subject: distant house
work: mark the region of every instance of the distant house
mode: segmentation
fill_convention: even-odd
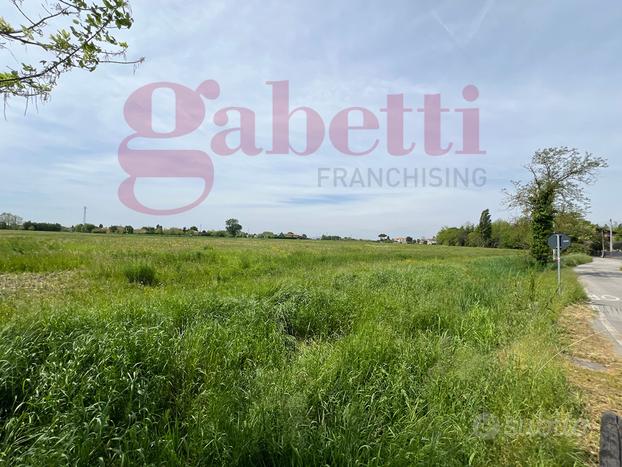
[[[405,244],[407,243],[407,238],[405,237],[394,237],[393,240],[398,243]]]
[[[417,245],[418,244],[429,245],[435,245],[438,243],[437,242],[436,238],[432,237],[433,238],[421,238],[416,240]]]

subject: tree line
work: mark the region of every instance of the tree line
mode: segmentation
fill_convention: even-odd
[[[107,226],[88,223],[74,225],[70,227],[65,227],[58,223],[52,223],[28,221],[24,222],[20,216],[7,212],[0,214],[0,230],[56,231],[96,234],[133,234],[156,235],[181,235],[215,237],[263,238],[280,239],[308,239],[307,235],[290,232],[281,232],[277,233],[266,231],[257,234],[245,232],[238,219],[232,218],[225,221],[224,229],[216,230],[200,230],[197,226],[185,227],[171,227],[167,228],[160,225],[136,228],[130,225],[113,225]],[[341,239],[341,237],[324,235],[322,239]]]
[[[584,217],[591,206],[585,192],[585,186],[595,182],[597,171],[607,167],[607,161],[588,152],[582,154],[574,148],[562,147],[553,147],[536,151],[528,165],[524,166],[530,174],[528,181],[513,181],[514,190],[506,190],[506,206],[520,209],[521,215],[516,219],[511,221],[499,220],[491,221],[489,209],[483,211],[477,226],[470,223],[457,227],[443,227],[437,234],[437,243],[448,245],[529,249],[533,258],[538,262],[544,264],[551,260],[551,250],[547,242],[549,236],[555,232],[561,232],[570,236],[573,243],[569,251],[581,252],[593,254],[604,249],[604,244],[609,242],[609,227],[593,224]],[[622,249],[622,239],[614,237],[614,249]],[[621,232],[621,226],[617,226],[616,231]]]
[[[498,219],[490,222],[490,237],[481,236],[480,226],[469,222],[457,227],[444,227],[437,233],[436,238],[438,244],[452,246],[483,247],[517,249],[532,249],[533,240],[531,219],[524,216],[511,220]],[[572,244],[568,252],[580,252],[588,254],[598,254],[603,248],[603,242],[606,250],[609,246],[609,226],[596,224],[591,222],[578,213],[558,213],[555,217],[552,231],[562,232],[570,236]],[[613,246],[615,250],[622,250],[622,224],[614,225],[614,239]],[[552,253],[547,245],[547,257]]]

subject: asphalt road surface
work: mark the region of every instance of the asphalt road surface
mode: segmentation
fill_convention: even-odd
[[[575,268],[577,274],[588,295],[592,307],[599,313],[595,325],[612,339],[618,353],[622,356],[622,270],[622,261],[616,259],[602,258],[594,258],[593,262],[581,265]]]

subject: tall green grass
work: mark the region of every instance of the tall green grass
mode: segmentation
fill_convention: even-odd
[[[51,243],[76,261],[87,286],[68,290],[64,296],[41,296],[37,301],[0,298],[5,317],[0,327],[0,461],[12,464],[69,464],[314,465],[571,465],[585,460],[576,432],[543,434],[502,430],[492,437],[479,434],[476,423],[487,413],[499,420],[539,425],[576,422],[582,414],[580,403],[555,359],[557,346],[555,321],[561,306],[580,297],[582,292],[569,275],[562,297],[557,296],[554,273],[537,270],[517,252],[350,242],[301,242],[33,235],[6,238],[0,235],[0,252],[24,245],[23,256],[43,261]],[[158,287],[137,287],[128,276],[128,264],[149,264],[157,273]],[[49,270],[66,266],[51,262],[40,270]]]
[[[148,286],[152,286],[158,283],[156,270],[151,265],[143,263],[134,263],[126,265],[123,269],[123,272],[128,282]]]

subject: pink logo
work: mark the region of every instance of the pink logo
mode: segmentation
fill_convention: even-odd
[[[215,100],[220,96],[220,86],[215,80],[206,80],[195,90],[179,84],[167,82],[153,83],[139,88],[129,96],[124,107],[124,116],[128,125],[135,132],[121,142],[118,155],[120,165],[129,176],[119,187],[119,199],[125,206],[142,213],[156,215],[173,215],[193,209],[206,199],[213,187],[214,169],[210,156],[204,151],[193,149],[174,150],[166,149],[132,149],[128,145],[137,138],[166,139],[189,135],[199,128],[205,120],[206,111],[204,99]],[[272,86],[272,148],[264,152],[269,155],[293,153],[302,156],[312,155],[321,148],[327,133],[331,145],[339,152],[348,156],[367,156],[377,151],[381,140],[372,132],[380,130],[380,121],[375,113],[364,107],[349,107],[337,112],[328,124],[328,132],[321,114],[310,107],[303,106],[291,109],[289,99],[289,81],[269,81],[265,84]],[[172,209],[156,209],[144,205],[136,197],[136,180],[141,177],[190,177],[202,179],[204,186],[201,195],[191,203]],[[232,112],[236,112],[240,122],[238,127],[224,129],[215,134],[211,141],[211,149],[215,155],[227,156],[240,152],[249,156],[256,156],[265,151],[256,144],[255,111],[245,107],[225,107],[213,113],[213,123],[219,127],[226,127]],[[404,115],[414,110],[405,106],[403,94],[391,94],[386,96],[386,107],[379,109],[386,126],[386,152],[394,157],[411,155],[416,146],[415,142],[406,143]],[[442,131],[442,116],[451,109],[441,107],[441,94],[424,95],[423,106],[416,111],[423,114],[424,150],[430,156],[446,155],[455,147],[453,142],[444,142]],[[486,154],[480,147],[479,108],[457,108],[453,111],[462,114],[462,146],[453,153],[464,155]],[[169,132],[159,132],[153,129],[153,92],[160,89],[172,90],[175,96],[175,128]],[[305,117],[304,147],[294,147],[290,140],[290,123],[295,113]],[[368,147],[354,150],[350,145],[351,136],[365,132],[370,134]],[[466,85],[462,91],[463,98],[468,102],[475,102],[480,92],[475,85]],[[232,134],[238,134],[238,145],[231,147],[227,137]],[[350,122],[355,119],[362,123],[355,125]]]

